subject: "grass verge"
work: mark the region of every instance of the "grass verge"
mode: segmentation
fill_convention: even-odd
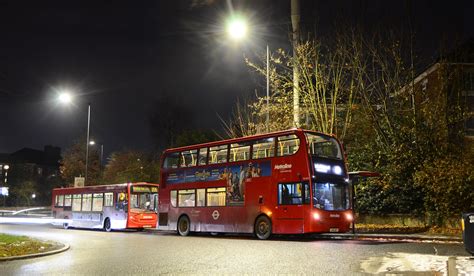
[[[426,232],[429,228],[430,227],[420,226],[405,226],[401,225],[383,224],[356,224],[356,226],[357,232],[362,233],[375,233],[398,234],[409,234]]]
[[[460,237],[462,234],[462,230],[457,228],[440,227],[432,226],[434,227],[424,226],[408,226],[404,225],[384,224],[366,224],[362,223],[360,224],[356,224],[356,228],[358,233],[375,233],[398,234],[415,234],[436,235],[440,235],[453,236]]]
[[[21,236],[9,235],[0,233],[0,257],[8,257],[39,253],[46,252],[57,248],[57,245],[50,243],[30,238],[25,236]]]

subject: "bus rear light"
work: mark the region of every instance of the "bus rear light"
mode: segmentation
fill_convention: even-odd
[[[316,220],[320,220],[321,218],[319,213],[315,212],[313,214],[313,218]]]
[[[351,222],[353,221],[353,217],[352,213],[346,213],[345,215],[347,220]]]

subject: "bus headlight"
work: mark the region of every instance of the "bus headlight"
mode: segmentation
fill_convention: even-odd
[[[347,220],[351,222],[352,222],[354,218],[353,217],[352,213],[346,213],[345,215]]]
[[[333,170],[334,174],[339,175],[343,174],[342,173],[342,169],[341,167],[336,165],[337,166],[333,166]]]
[[[316,212],[313,212],[313,218],[316,220],[320,220],[320,214]]]

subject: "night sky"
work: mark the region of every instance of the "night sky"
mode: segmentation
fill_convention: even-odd
[[[124,148],[146,150],[154,148],[148,118],[158,107],[154,101],[166,96],[179,101],[190,113],[189,123],[196,129],[222,128],[217,114],[227,119],[237,100],[250,97],[257,92],[264,96],[264,80],[248,70],[244,62],[244,55],[253,58],[263,53],[267,42],[273,49],[279,47],[289,48],[288,31],[291,27],[290,14],[290,0],[274,1],[98,1],[0,1],[0,153],[10,153],[25,147],[40,149],[45,145],[59,146],[64,149],[80,136],[86,134],[88,102],[92,105],[91,136],[104,146],[106,153]],[[375,26],[403,31],[410,25],[416,33],[417,42],[427,62],[434,59],[442,40],[466,39],[474,36],[474,1],[356,1],[301,1],[303,26],[316,30],[317,35],[327,36],[332,33],[335,20],[343,19],[347,24],[359,24],[368,29]],[[237,45],[225,38],[224,23],[231,10],[247,15],[251,22],[252,32],[247,42]],[[63,88],[70,89],[75,94],[74,105],[68,107],[59,105],[56,99],[58,91]]]

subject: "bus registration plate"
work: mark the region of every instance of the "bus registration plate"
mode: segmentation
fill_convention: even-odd
[[[329,229],[331,233],[332,231],[332,233],[335,232],[339,232],[339,228],[331,228]]]

